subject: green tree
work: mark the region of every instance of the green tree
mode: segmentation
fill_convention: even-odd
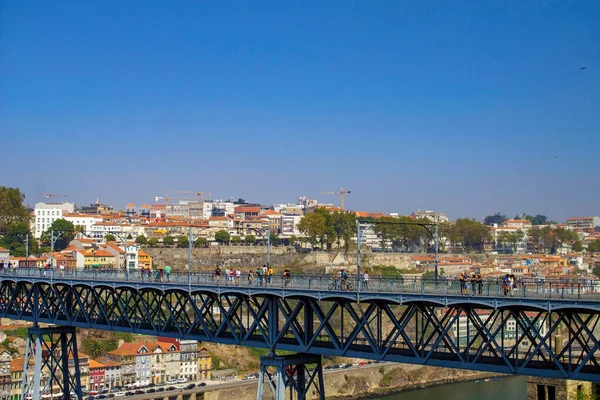
[[[142,245],[146,245],[148,243],[148,239],[143,235],[139,235],[136,239],[135,242],[138,244]]]
[[[321,212],[316,212],[320,209],[318,207],[315,211],[308,213],[302,218],[298,224],[299,231],[306,235],[308,239],[312,246],[316,246],[320,238],[323,244],[322,238],[324,237],[326,230],[326,219],[325,215]]]
[[[600,266],[597,266],[593,268],[592,272],[598,277],[600,277]]]
[[[106,242],[113,241],[116,241],[116,237],[112,234],[108,234],[104,236],[105,243]]]
[[[298,238],[294,235],[292,235],[291,237],[290,235],[289,241],[288,239],[290,245],[293,246],[298,242]]]
[[[588,246],[587,250],[592,253],[595,253],[600,252],[600,239],[598,239],[588,244]]]
[[[28,236],[29,243],[29,254],[36,254],[38,251],[38,243],[29,230],[29,224],[24,222],[19,222],[12,224],[4,236],[0,238],[0,245],[9,250],[11,256],[22,257],[26,255],[26,250],[25,241]]]
[[[239,245],[242,241],[241,237],[239,236],[232,236],[231,239],[231,243],[235,245]]]
[[[163,244],[167,246],[171,246],[174,245],[175,241],[175,239],[171,236],[165,236],[163,240]]]
[[[373,226],[373,230],[380,240],[381,248],[385,249],[388,242],[399,238],[401,234],[400,231],[400,225],[396,223],[399,222],[396,218],[389,216],[383,216],[376,220]]]
[[[180,235],[177,240],[177,247],[182,248],[188,248],[189,246],[189,240],[187,235]]]
[[[253,235],[246,235],[244,239],[244,242],[249,245],[254,245],[256,242],[256,237]]]
[[[70,222],[63,219],[56,219],[51,225],[47,231],[42,234],[41,239],[42,244],[45,246],[51,247],[51,241],[52,231],[54,231],[55,244],[54,245],[54,251],[61,251],[66,248],[74,237],[75,233],[74,225]]]
[[[198,237],[195,241],[194,243],[194,247],[197,248],[204,248],[208,247],[209,242],[208,241],[206,238],[202,237]]]
[[[356,227],[356,219],[354,214],[341,211],[335,211],[329,215],[329,218],[326,218],[326,223],[332,226],[338,248],[342,247],[340,242],[344,241],[344,248],[345,252],[348,252],[351,239],[355,233]]]
[[[279,237],[276,233],[270,232],[269,235],[270,246],[279,246],[281,242],[280,238]]]
[[[106,352],[104,341],[94,338],[83,338],[82,343],[83,351],[91,357],[96,358],[103,356]]]
[[[483,251],[485,243],[491,241],[492,237],[489,227],[473,219],[463,218],[459,218],[452,224],[442,224],[441,227],[442,236],[449,240],[454,246],[462,246],[465,252],[479,251],[479,252]]]
[[[532,224],[533,225],[543,225],[547,223],[547,216],[538,214],[536,216],[526,215],[525,214],[525,219],[529,220]]]
[[[148,240],[148,244],[152,247],[156,247],[158,244],[158,239],[154,237],[153,237]]]
[[[508,219],[505,215],[498,212],[493,215],[484,217],[484,224],[490,226],[495,224],[499,225],[501,224]]]
[[[222,244],[231,242],[230,241],[231,239],[230,233],[225,230],[220,230],[215,233],[215,239],[217,242]]]
[[[13,224],[20,223],[30,224],[29,223],[31,219],[31,214],[23,204],[25,196],[18,188],[11,188],[3,186],[0,186],[0,234],[3,234],[7,232]]]
[[[576,252],[580,252],[584,249],[582,244],[581,241],[578,240],[574,242],[572,246],[572,250]]]

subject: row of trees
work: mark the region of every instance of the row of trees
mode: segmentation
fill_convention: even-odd
[[[307,214],[302,218],[298,225],[298,230],[306,236],[306,241],[313,246],[319,245],[321,249],[325,248],[330,249],[335,242],[339,249],[343,242],[344,250],[348,251],[352,243],[352,238],[355,234],[356,219],[354,214],[337,211],[331,213],[323,208],[317,208],[315,211]]]
[[[473,219],[463,218],[459,218],[453,223],[445,223],[440,225],[440,236],[445,239],[440,242],[440,246],[445,246],[447,240],[453,247],[462,247],[462,250],[468,253],[474,251],[479,252],[483,252],[487,243],[491,243],[493,238],[492,233],[489,227]]]
[[[246,245],[252,246],[260,242],[255,235],[247,235],[243,238],[239,236],[233,236],[225,230],[220,230],[215,233],[215,241],[221,244]],[[189,239],[187,235],[182,235],[177,237],[169,236],[164,237],[161,245],[168,246],[175,246],[181,248],[189,248]],[[151,247],[157,247],[160,243],[157,238],[153,238],[147,239],[145,236],[141,235],[136,238],[136,243],[143,245],[147,245]],[[209,241],[203,237],[199,237],[194,242],[194,247],[196,248],[209,247]],[[271,245],[276,246],[280,245],[282,242],[280,238],[275,234],[271,234],[270,239]],[[298,239],[293,235],[289,240],[290,244],[294,244]]]
[[[523,213],[523,214],[514,216],[514,219],[525,219],[530,221],[534,225],[542,225],[552,223],[552,221],[548,221],[547,216],[538,214],[534,216]],[[484,224],[490,226],[495,224],[499,225],[509,219],[507,216],[498,212],[492,215],[488,216],[484,218]]]

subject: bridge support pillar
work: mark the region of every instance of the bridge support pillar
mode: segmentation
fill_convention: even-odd
[[[261,357],[260,375],[258,385],[257,400],[262,400],[266,387],[270,388],[273,394],[275,400],[286,400],[286,391],[289,391],[289,400],[296,398],[299,400],[306,400],[310,388],[314,387],[315,392],[317,392],[319,400],[325,400],[324,386],[321,357],[317,355],[299,353],[285,356],[265,356]],[[309,367],[309,365],[314,365],[314,369]]]
[[[76,338],[76,332],[74,327],[55,327],[43,328],[36,327],[28,329],[28,340],[24,362],[24,368],[22,388],[22,399],[39,400],[41,395],[44,391],[63,394],[62,400],[82,399],[80,376]],[[27,367],[33,363],[33,370]]]

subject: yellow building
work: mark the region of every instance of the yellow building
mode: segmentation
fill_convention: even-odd
[[[212,359],[210,355],[206,349],[202,347],[198,347],[198,355],[197,360],[198,366],[197,371],[198,369],[198,380],[210,380],[211,378],[212,363]]]
[[[105,250],[97,250],[92,249],[88,250],[74,250],[73,255],[76,260],[77,268],[82,269],[90,269],[94,268],[99,269],[114,269],[116,264],[116,260],[114,255],[109,252]]]
[[[153,261],[151,256],[147,253],[140,249],[138,251],[138,260],[139,268],[143,270],[152,269],[153,265]]]

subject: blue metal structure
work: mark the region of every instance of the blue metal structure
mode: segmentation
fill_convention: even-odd
[[[332,279],[318,276],[300,276],[287,280],[276,276],[268,286],[250,285],[245,277],[226,286],[223,280],[218,285],[211,274],[194,274],[190,282],[188,274],[171,274],[169,282],[156,282],[146,277],[127,280],[122,273],[107,271],[61,273],[21,270],[0,276],[0,317],[71,326],[194,339],[202,341],[267,348],[272,351],[285,350],[316,355],[332,355],[504,373],[584,380],[600,382],[600,324],[600,283],[591,280],[559,281],[522,281],[517,284],[518,289],[504,295],[504,288],[496,281],[485,282],[472,293],[462,296],[458,282],[445,280],[371,278],[358,292],[330,290]]]

